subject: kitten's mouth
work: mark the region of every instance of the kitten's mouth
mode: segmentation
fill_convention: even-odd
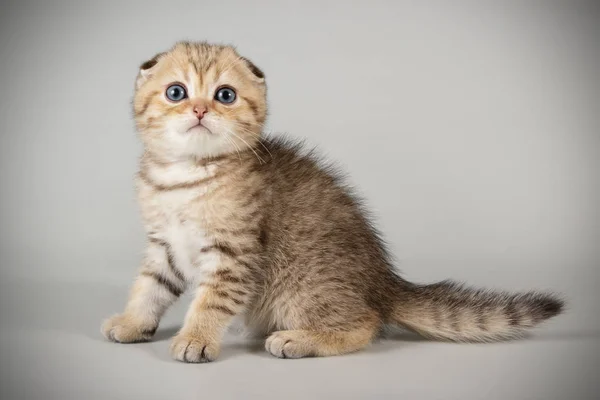
[[[195,125],[191,126],[187,131],[189,133],[198,133],[207,132],[210,134],[212,134],[211,130],[201,123],[201,121],[198,121]]]

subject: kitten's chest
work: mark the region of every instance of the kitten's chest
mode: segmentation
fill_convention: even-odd
[[[205,251],[213,245],[212,237],[207,228],[206,204],[200,199],[202,188],[155,193],[151,203],[148,207],[146,221],[149,234],[155,238],[168,244],[173,258],[178,269],[191,281],[199,279],[206,273],[214,269],[217,261],[213,253]]]
[[[174,237],[203,236],[198,232],[202,232],[206,221],[207,198],[213,187],[215,170],[207,167],[193,169],[193,170],[175,165],[162,168],[150,168],[138,178],[138,198],[148,233],[160,233]]]
[[[140,177],[138,194],[146,229],[148,235],[168,244],[177,266],[188,279],[194,279],[213,270],[219,261],[215,251],[209,251],[214,244],[216,235],[230,225],[235,210],[239,208],[240,200],[228,189],[226,175],[213,166],[197,168],[191,170],[170,166],[163,169],[148,170],[148,180]]]

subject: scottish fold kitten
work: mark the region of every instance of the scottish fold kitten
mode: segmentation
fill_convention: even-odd
[[[458,341],[491,341],[515,336],[562,311],[564,302],[552,294],[533,292],[515,294],[473,289],[448,281],[425,285],[406,282],[395,270],[380,236],[369,220],[360,203],[334,171],[324,166],[301,146],[282,139],[266,139],[262,134],[267,112],[265,75],[252,62],[238,54],[232,47],[199,43],[182,42],[142,64],[135,84],[134,111],[136,126],[144,148],[136,183],[147,239],[147,249],[124,312],[109,319],[101,326],[105,337],[118,343],[150,340],[164,312],[187,289],[196,292],[182,327],[172,341],[171,352],[175,359],[187,362],[205,362],[215,360],[219,354],[222,336],[234,316],[243,316],[247,325],[266,336],[266,351],[277,357],[333,356],[356,351],[370,344],[385,324],[400,325],[430,338]]]

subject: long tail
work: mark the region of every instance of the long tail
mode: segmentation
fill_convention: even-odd
[[[450,281],[445,281],[428,285],[403,285],[396,298],[392,314],[393,321],[426,337],[446,340],[472,342],[493,341],[520,336],[525,330],[561,313],[564,308],[564,301],[552,294],[535,292],[519,293],[496,292],[482,289],[475,289]]]

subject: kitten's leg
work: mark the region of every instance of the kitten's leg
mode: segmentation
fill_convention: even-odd
[[[367,346],[373,339],[377,333],[378,327],[374,324],[351,330],[324,330],[320,331],[306,330],[294,330],[278,331],[271,334],[266,341],[265,347],[268,352],[273,355],[280,358],[298,358],[316,356],[335,356],[357,351]]]
[[[199,363],[213,361],[219,354],[222,337],[234,316],[242,312],[250,299],[253,285],[246,270],[232,259],[223,257],[227,261],[220,264],[217,270],[200,284],[195,297],[187,313],[184,325],[173,339],[171,346],[171,354],[176,360],[193,363]]]
[[[166,310],[185,290],[185,281],[183,276],[175,266],[166,243],[151,240],[148,245],[145,257],[139,274],[134,283],[124,312],[107,319],[102,326],[102,332],[107,339],[117,342],[124,343],[136,342],[149,340],[154,334],[162,316]]]

